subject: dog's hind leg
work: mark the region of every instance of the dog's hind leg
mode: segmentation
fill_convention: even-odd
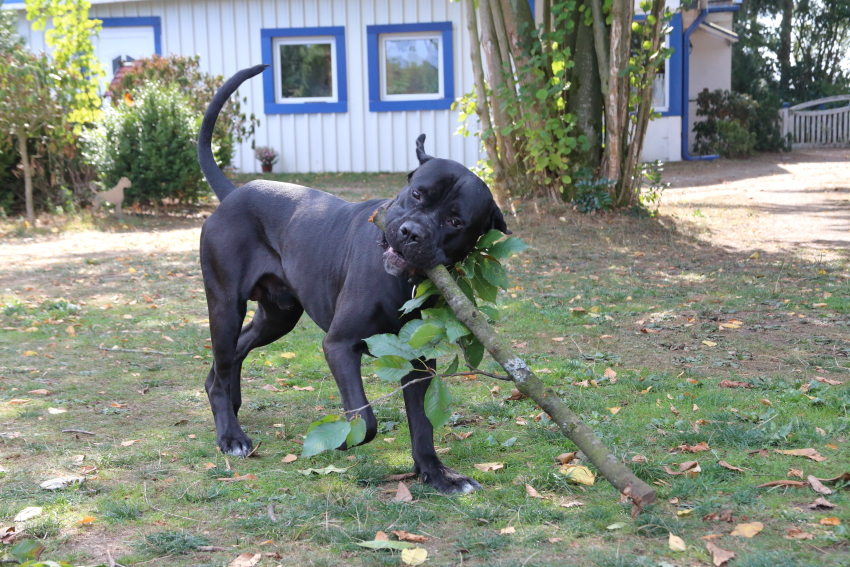
[[[480,484],[474,480],[458,473],[443,464],[436,453],[433,438],[433,427],[425,412],[423,399],[432,380],[425,380],[405,387],[403,393],[410,432],[415,472],[419,474],[422,481],[444,493],[470,492],[481,488]],[[404,377],[401,382],[403,386],[416,379],[429,375],[421,361],[411,361],[417,369]],[[430,360],[427,365],[434,367],[436,361]]]

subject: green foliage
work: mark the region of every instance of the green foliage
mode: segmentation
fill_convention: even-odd
[[[575,185],[576,191],[572,203],[575,209],[582,213],[589,213],[599,211],[606,211],[611,209],[613,205],[611,194],[611,186],[616,182],[605,178],[595,179],[592,171],[588,168],[583,168],[576,173],[576,180]]]
[[[191,109],[185,97],[176,87],[152,83],[142,88],[135,102],[106,109],[96,128],[88,132],[87,157],[97,169],[101,179],[108,188],[114,186],[122,176],[129,178],[133,185],[125,191],[125,203],[149,203],[168,198],[186,202],[195,202],[206,192],[197,158],[198,117]]]
[[[694,123],[693,130],[696,134],[694,150],[697,154],[717,154],[727,158],[738,158],[750,156],[755,152],[756,137],[750,130],[750,124],[754,123],[757,117],[758,103],[748,95],[718,89],[714,91],[703,90],[697,97],[697,115],[706,119]]]
[[[27,18],[33,20],[33,30],[45,30],[45,41],[52,51],[52,57],[59,74],[63,77],[62,83],[71,99],[69,106],[68,120],[75,125],[78,133],[81,126],[98,119],[101,102],[97,92],[98,81],[105,75],[102,67],[94,52],[91,35],[97,35],[101,28],[101,20],[89,19],[90,0],[26,0]],[[49,18],[51,27],[47,28]]]
[[[200,546],[209,545],[209,541],[207,538],[184,532],[165,531],[161,531],[145,536],[144,542],[140,547],[145,549],[149,549],[159,555],[182,554],[195,550]]]
[[[405,303],[400,310],[405,315],[422,307],[426,300],[432,299],[433,306],[419,312],[420,317],[407,322],[397,334],[380,334],[365,339],[370,354],[375,357],[370,368],[384,381],[399,381],[414,370],[413,361],[418,361],[420,368],[425,367],[428,361],[447,354],[457,353],[442,374],[438,374],[435,368],[427,368],[432,378],[425,397],[425,412],[434,427],[440,427],[448,421],[452,414],[452,396],[442,377],[457,374],[460,354],[464,355],[468,367],[474,370],[482,361],[485,349],[479,340],[462,324],[431,281],[427,280],[417,286],[414,298]],[[499,261],[521,252],[527,247],[521,240],[513,237],[501,240],[502,232],[491,230],[480,238],[473,250],[463,262],[455,265],[452,272],[459,286],[471,301],[491,320],[498,320],[499,315],[494,306],[484,304],[494,302],[499,288],[506,289],[509,284],[507,276]],[[339,415],[330,415],[310,424],[304,443],[303,456],[311,456],[339,446],[345,441],[349,447],[362,441],[359,432],[361,427],[365,437],[365,425],[358,416],[349,423]],[[357,430],[357,437],[352,437]]]
[[[173,54],[167,57],[154,56],[133,61],[133,66],[125,70],[119,82],[111,86],[111,95],[113,106],[121,107],[127,95],[132,99],[137,97],[145,85],[156,83],[173,86],[185,96],[188,105],[197,116],[203,116],[207,106],[216,91],[225,81],[221,75],[211,75],[200,71],[200,56],[182,56]],[[216,122],[213,134],[213,147],[216,160],[220,167],[226,168],[232,165],[236,145],[253,136],[256,128],[261,122],[252,114],[248,116],[242,112],[242,105],[247,103],[247,98],[239,98],[238,94],[229,99],[223,108]]]

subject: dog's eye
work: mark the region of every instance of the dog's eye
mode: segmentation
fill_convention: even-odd
[[[448,224],[454,228],[460,228],[462,225],[461,221],[457,219],[449,219]]]
[[[412,190],[411,193],[414,199],[419,200],[420,200],[421,196],[419,191],[415,190]]]

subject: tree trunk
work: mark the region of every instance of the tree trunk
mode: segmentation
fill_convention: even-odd
[[[578,162],[591,168],[595,174],[600,166],[601,152],[600,138],[602,129],[602,113],[603,103],[599,72],[594,44],[593,29],[585,24],[581,17],[576,34],[576,46],[574,50],[574,66],[570,74],[571,83],[567,105],[568,111],[576,116],[576,125],[578,133],[587,136],[589,148],[586,152],[579,150],[574,154]],[[574,197],[567,194],[568,198]]]
[[[16,134],[18,141],[18,146],[24,173],[25,197],[25,203],[27,219],[33,227],[35,224],[35,220],[33,198],[32,175],[32,171],[27,149],[27,135],[25,129],[19,129]]]
[[[589,0],[592,16],[593,33],[594,45],[596,53],[596,59],[599,71],[601,93],[603,98],[607,98],[610,68],[608,52],[608,48],[606,44],[606,26],[604,17],[602,11],[601,0]]]
[[[780,45],[777,54],[780,70],[780,83],[783,89],[789,89],[791,80],[790,76],[791,64],[792,30],[794,4],[794,0],[781,0],[782,12],[782,16],[779,33],[780,39]]]
[[[618,180],[620,175],[622,130],[626,126],[620,122],[620,106],[625,104],[625,101],[621,101],[622,81],[618,74],[625,66],[621,58],[623,38],[623,31],[624,5],[631,0],[612,0],[612,22],[610,30],[609,49],[610,65],[608,71],[608,93],[605,103],[605,120],[606,140],[605,153],[603,161],[606,177],[610,180]]]
[[[494,198],[499,206],[504,208],[507,192],[505,186],[505,173],[501,158],[498,151],[496,134],[493,130],[490,118],[490,110],[487,98],[487,94],[481,57],[481,49],[474,0],[465,0],[465,7],[468,13],[467,25],[470,36],[471,50],[471,56],[477,99],[476,112],[479,117],[481,125],[481,138],[483,142],[493,169],[494,177],[493,190]]]

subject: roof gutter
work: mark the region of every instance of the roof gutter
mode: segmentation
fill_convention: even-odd
[[[736,12],[741,8],[737,5],[725,6],[710,7],[701,9],[699,15],[683,34],[683,92],[681,144],[681,154],[683,159],[687,161],[711,161],[719,158],[719,155],[691,156],[689,149],[689,106],[690,36],[703,22],[709,13],[728,12]]]

